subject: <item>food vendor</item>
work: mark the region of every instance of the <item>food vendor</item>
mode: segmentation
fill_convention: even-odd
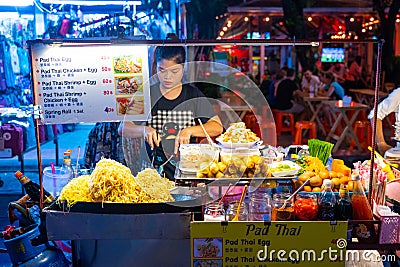
[[[396,130],[399,126],[400,120],[400,87],[391,92],[383,101],[378,104],[377,108],[376,131],[376,138],[377,150],[384,156],[385,152],[392,148],[390,145],[388,145],[384,138],[383,127],[382,123],[383,119],[391,113],[394,112],[396,113],[396,124],[395,122]],[[368,117],[370,119],[372,119],[374,115],[374,110],[371,111]],[[398,136],[395,137],[399,138]],[[398,131],[395,132],[398,133]]]
[[[155,49],[155,58],[158,83],[152,85],[150,90],[152,107],[150,119],[143,125],[138,125],[131,121],[125,121],[120,125],[119,130],[120,135],[131,138],[140,137],[144,137],[149,158],[152,162],[154,167],[158,169],[161,167],[166,177],[172,180],[174,179],[175,169],[178,159],[177,154],[179,145],[183,144],[194,143],[197,137],[205,137],[205,134],[200,125],[198,125],[198,119],[200,119],[204,125],[206,131],[212,137],[220,135],[223,130],[221,122],[210,103],[199,89],[192,85],[187,83],[182,83],[186,53],[185,48],[181,46],[160,46]]]

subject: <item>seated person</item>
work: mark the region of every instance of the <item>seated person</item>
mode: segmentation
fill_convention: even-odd
[[[336,78],[336,81],[339,83],[343,83],[345,82],[345,78],[346,70],[345,65],[342,63],[338,62],[336,63],[330,67],[329,71],[333,73]]]
[[[343,99],[344,94],[345,96],[344,88],[337,82],[333,73],[331,72],[326,72],[322,77],[321,75],[321,80],[324,84],[324,86],[319,88],[318,93],[319,96],[327,96],[331,98],[332,99],[339,100]]]
[[[280,110],[284,112],[295,113],[299,114],[304,110],[304,106],[298,103],[293,100],[293,96],[296,94],[302,94],[294,80],[295,76],[295,71],[290,68],[287,71],[287,77],[281,81],[279,83],[275,91],[275,104],[272,108]]]
[[[318,92],[318,96],[325,96],[329,97],[334,100],[339,100],[343,99],[344,94],[344,89],[335,79],[335,75],[331,72],[327,72],[323,75],[321,75],[321,81],[325,84],[324,86],[319,88]],[[332,116],[330,112],[330,107],[327,105],[322,103],[319,105],[322,105],[321,110],[321,121],[322,121],[326,122],[327,126],[332,125],[333,125],[333,120]]]
[[[303,76],[301,82],[301,90],[306,93],[308,93],[311,87],[312,88],[318,88],[320,81],[318,76],[312,74],[312,70],[310,69],[305,69],[303,73]]]

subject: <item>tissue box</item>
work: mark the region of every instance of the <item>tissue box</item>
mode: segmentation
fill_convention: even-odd
[[[400,243],[400,217],[397,213],[391,212],[390,208],[389,208],[385,206],[379,206],[378,211],[380,218],[381,222],[379,238],[379,244],[395,244]]]

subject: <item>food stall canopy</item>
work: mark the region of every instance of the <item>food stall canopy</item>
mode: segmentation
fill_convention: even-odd
[[[349,1],[341,0],[337,1],[327,0],[313,2],[312,5],[303,9],[305,19],[309,38],[327,39],[326,38],[334,39],[330,36],[335,36],[339,33],[346,32],[351,32],[355,33],[359,36],[366,22],[370,22],[371,18],[376,19],[376,15],[373,9],[372,1]],[[253,38],[252,33],[254,32],[266,34],[264,38],[279,39],[287,38],[287,31],[283,23],[284,14],[281,1],[275,0],[270,1],[250,1],[237,6],[228,7],[228,13],[217,18],[220,20],[225,20],[226,23],[221,23],[221,30],[219,35],[221,39]]]

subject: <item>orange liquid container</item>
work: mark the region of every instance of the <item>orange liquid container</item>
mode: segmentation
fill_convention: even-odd
[[[351,202],[353,209],[353,220],[372,220],[373,218],[373,213],[370,205],[366,196],[358,174],[352,176],[353,184],[353,193],[352,197]]]
[[[352,199],[353,215],[353,219],[356,220],[372,220],[373,216],[373,214],[370,205],[366,196],[354,195],[354,193]]]

